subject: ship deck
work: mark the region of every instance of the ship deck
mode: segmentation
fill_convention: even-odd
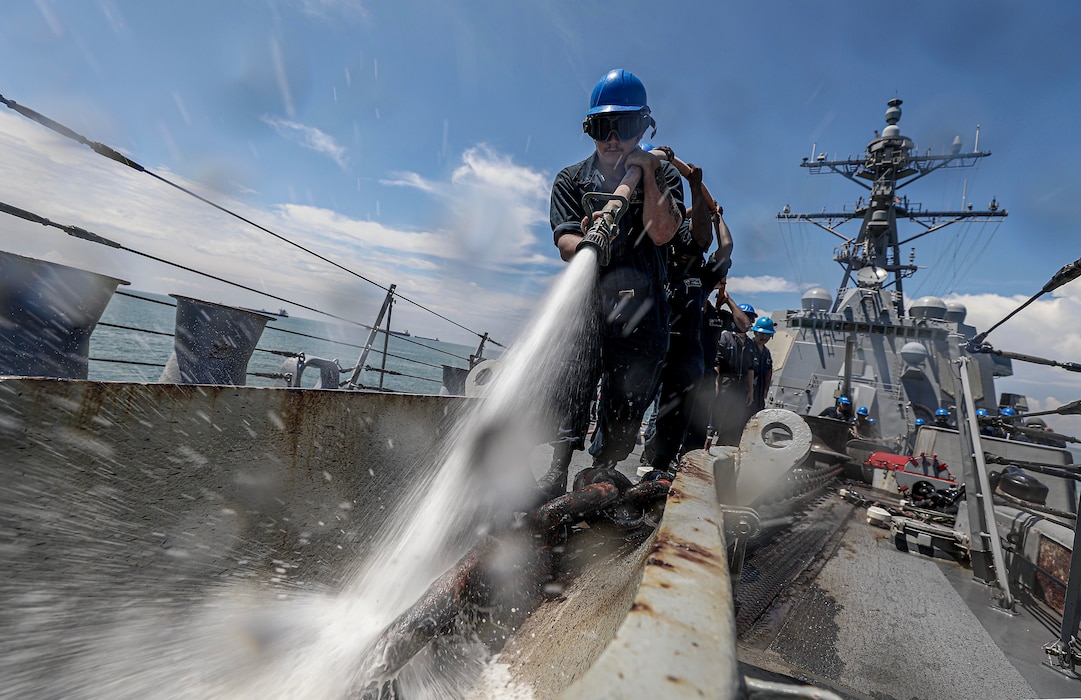
[[[1058,618],[1039,603],[1020,594],[1015,616],[999,610],[992,597],[995,590],[973,579],[970,569],[952,561],[897,550],[887,530],[866,523],[864,509],[843,500],[833,491],[802,516],[795,527],[749,554],[739,595],[741,606],[737,621],[740,634],[739,657],[748,676],[777,674],[829,689],[849,698],[1060,698],[1081,696],[1081,682],[1045,665],[1042,646],[1058,638]],[[774,587],[780,589],[754,620],[742,608],[765,595],[753,579],[784,575],[779,563],[796,560],[803,564],[795,576]]]
[[[1015,616],[1004,612],[994,602],[995,589],[973,579],[971,569],[956,562],[897,550],[888,530],[867,523],[865,509],[842,499],[836,492],[841,485],[887,502],[864,485],[842,480],[797,517],[796,522],[749,548],[736,598],[737,653],[741,673],[754,678],[817,686],[852,699],[1081,698],[1081,681],[1045,665],[1044,645],[1058,639],[1060,616],[1019,590]],[[641,452],[640,444],[617,468],[634,479]],[[630,560],[638,556],[634,547],[626,547],[605,564],[618,572],[620,555]],[[591,465],[587,453],[576,452],[570,474]],[[532,466],[538,476],[548,466],[543,450]]]

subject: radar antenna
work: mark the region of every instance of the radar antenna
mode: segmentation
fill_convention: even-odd
[[[904,317],[903,279],[914,274],[918,268],[911,258],[907,264],[901,261],[901,246],[960,221],[985,221],[1005,219],[1007,212],[995,199],[985,210],[975,210],[971,205],[963,206],[961,211],[923,211],[921,206],[899,196],[898,190],[942,168],[972,167],[978,160],[992,154],[978,150],[979,126],[976,131],[976,144],[972,152],[961,152],[960,140],[956,138],[950,153],[939,155],[917,155],[913,141],[902,135],[897,125],[901,116],[901,98],[890,99],[885,115],[886,127],[869,142],[862,158],[831,160],[823,152],[800,163],[813,174],[834,173],[844,177],[869,191],[867,199],[861,198],[855,210],[838,212],[796,213],[787,208],[775,218],[786,223],[809,222],[840,238],[844,243],[834,252],[834,258],[845,270],[839,294],[835,297],[833,311],[837,311],[842,302],[843,293],[854,279],[862,286],[894,286],[896,310],[899,317]],[[897,219],[907,219],[924,228],[917,234],[903,240],[898,237]],[[836,231],[840,226],[857,219],[862,221],[856,238],[849,238]],[[859,270],[871,267],[869,272],[859,276]]]

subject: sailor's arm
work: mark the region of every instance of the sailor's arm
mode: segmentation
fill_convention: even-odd
[[[712,265],[722,266],[729,262],[733,251],[734,245],[731,233],[726,223],[723,218],[723,208],[719,204],[711,216],[717,244],[717,250],[710,256]]]
[[[684,218],[682,203],[682,187],[678,172],[673,168],[665,168],[659,158],[651,153],[636,149],[627,155],[626,166],[637,165],[642,168],[643,206],[643,222],[647,235],[657,246],[666,244],[673,238]],[[667,172],[674,176],[675,182],[671,182]],[[678,188],[678,198],[674,191]]]
[[[749,318],[746,314],[734,301],[726,292],[724,299],[724,303],[729,307],[738,330],[745,333],[749,330],[752,324]]]
[[[578,244],[582,241],[584,236],[579,233],[566,233],[559,236],[556,242],[557,249],[559,250],[560,256],[563,261],[570,261],[575,254]]]
[[[676,156],[671,148],[667,146],[660,146],[649,151],[654,155],[671,163],[682,177],[688,181],[690,201],[689,215],[691,219],[691,230],[693,239],[703,252],[709,249],[712,242],[710,221],[712,212],[717,208],[716,202],[703,183],[703,174],[701,168],[693,164],[685,162]]]
[[[550,201],[550,221],[553,232],[553,240],[564,262],[572,259],[579,244],[583,238],[585,229],[582,206],[576,189],[573,184],[571,176],[564,170],[558,174],[553,184]]]

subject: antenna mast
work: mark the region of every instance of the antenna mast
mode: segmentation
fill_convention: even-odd
[[[895,290],[894,303],[898,317],[905,316],[902,280],[919,269],[911,259],[907,264],[901,261],[900,246],[959,221],[985,221],[1004,218],[1008,213],[996,205],[982,211],[972,211],[963,200],[962,211],[922,211],[922,207],[897,195],[900,189],[941,168],[972,167],[978,160],[991,154],[978,151],[979,125],[976,134],[976,147],[971,153],[961,153],[959,138],[948,155],[916,155],[914,141],[902,135],[897,125],[901,116],[901,98],[889,99],[885,117],[887,126],[868,143],[863,158],[828,161],[824,154],[803,160],[801,166],[809,169],[812,174],[832,173],[841,175],[870,192],[868,199],[861,198],[855,211],[828,212],[800,214],[787,211],[775,215],[778,220],[788,222],[807,221],[845,241],[834,253],[834,259],[846,270],[834,302],[833,311],[838,311],[853,279],[861,287],[878,288],[892,284]],[[906,240],[899,240],[897,219],[909,219],[925,229]],[[849,238],[836,231],[840,226],[855,219],[861,219],[861,227],[855,239]]]

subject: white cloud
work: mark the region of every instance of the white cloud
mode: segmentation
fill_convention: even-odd
[[[799,287],[793,282],[784,278],[769,275],[765,276],[729,277],[727,286],[728,290],[734,294],[784,293],[799,291]]]
[[[393,172],[391,178],[387,179],[381,179],[379,183],[386,186],[401,187],[408,187],[432,194],[437,194],[439,190],[436,184],[427,180],[416,173],[410,172]]]
[[[528,264],[556,264],[555,256],[544,257],[533,254],[530,250],[539,242],[533,229],[547,220],[549,182],[546,174],[514,163],[510,157],[499,154],[489,147],[482,144],[464,151],[459,165],[453,172],[448,182],[434,182],[412,172],[395,172],[392,178],[380,180],[383,185],[413,188],[437,197],[444,208],[439,219],[447,221],[450,239],[460,258],[484,268]]]
[[[458,322],[506,342],[525,324],[541,290],[558,270],[558,260],[528,251],[529,224],[541,218],[541,176],[483,148],[467,156],[448,181],[430,183],[446,210],[446,229],[404,230],[378,222],[355,219],[330,209],[298,204],[280,204],[263,210],[147,163],[157,173],[383,286],[396,282],[399,292]],[[197,201],[145,175],[120,166],[17,116],[0,113],[0,180],[5,186],[0,200],[61,223],[79,226],[136,250],[364,323],[371,323],[385,292],[253,227]],[[5,216],[0,217],[0,249],[86,269],[131,281],[134,289],[186,295],[241,306],[265,306],[273,303],[247,292],[123,252],[70,238],[57,230]],[[506,259],[485,261],[462,242],[457,199],[474,197],[498,210],[503,223],[484,228],[487,235],[505,242]],[[452,340],[456,332],[441,321],[402,302],[394,313],[414,331]],[[537,275],[538,263],[548,268]]]
[[[986,340],[996,349],[1064,362],[1081,362],[1081,329],[1075,321],[1081,316],[1081,282],[1075,281],[1036,301],[991,333]],[[1081,397],[1081,373],[1015,360],[1013,364],[1014,376],[997,380],[998,390],[1024,394],[1030,398],[1030,410],[1050,410]],[[980,331],[987,330],[1026,300],[1025,296],[1005,297],[992,294],[976,295],[955,295],[944,298],[949,302],[961,302],[967,309],[966,322]],[[1071,434],[1081,434],[1081,417],[1049,416],[1048,425]]]
[[[296,142],[303,147],[329,157],[342,168],[346,169],[347,163],[344,147],[338,145],[331,136],[314,127],[310,127],[296,122],[267,115],[262,115],[261,120],[276,130],[280,135]]]
[[[360,18],[367,18],[367,12],[363,3],[358,0],[297,0],[297,4],[304,13],[314,17],[331,20],[341,17],[356,16]]]

